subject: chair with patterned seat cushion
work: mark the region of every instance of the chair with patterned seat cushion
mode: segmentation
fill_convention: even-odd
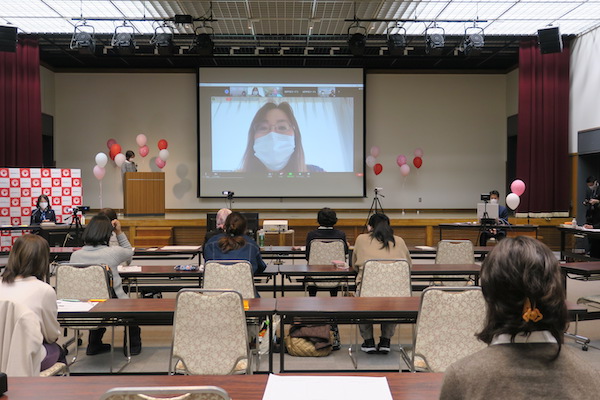
[[[101,396],[100,400],[158,400],[162,399],[179,400],[230,400],[228,393],[220,387],[212,386],[174,386],[170,387],[118,387],[110,389]]]
[[[203,278],[203,289],[227,289],[237,291],[246,299],[255,298],[256,294],[255,289],[251,263],[245,260],[221,260],[217,261],[207,261],[205,264]]]
[[[442,240],[438,243],[435,262],[437,264],[473,264],[475,261],[473,243],[469,240]],[[469,281],[468,277],[462,278],[458,278],[455,276],[439,276],[438,275],[434,276],[434,281],[453,281],[452,285],[457,286],[466,285]]]
[[[240,372],[236,369],[242,361],[247,360],[245,373],[252,373],[245,313],[241,294],[235,291],[227,290],[183,289],[177,294],[173,328],[173,337],[169,362],[169,373],[179,372],[174,367],[181,361],[181,366],[185,374],[198,375],[225,375]]]
[[[445,287],[430,287],[423,291],[419,310],[413,347],[412,358],[413,372],[415,368],[415,360],[419,359],[423,361],[425,369],[430,372],[444,372],[449,365],[488,346],[477,339],[475,335],[482,331],[485,322],[487,306],[480,287],[461,287],[457,288]]]
[[[361,269],[362,273],[358,290],[358,297],[408,297],[412,296],[411,272],[410,265],[406,259],[390,260],[376,259],[378,260],[368,260]],[[411,363],[408,355],[402,345],[398,342],[401,358],[410,368]],[[357,368],[357,362],[355,361],[355,368]],[[402,369],[402,363],[398,369]],[[400,340],[400,334],[397,339]]]
[[[10,300],[0,300],[0,370],[10,377],[25,377],[40,376],[45,377],[53,375],[68,375],[69,371],[65,363],[57,362],[46,370],[40,371],[42,361],[47,353],[42,346],[43,338],[39,317],[26,306]]]
[[[65,263],[66,264],[59,264],[56,269],[56,290],[58,299],[67,299],[87,301],[90,299],[108,299],[112,297],[112,273],[109,267],[105,265],[98,265]],[[70,363],[71,365],[78,359],[78,343],[80,330],[94,330],[99,328],[99,326],[87,326],[69,326],[69,329],[74,330],[74,337],[72,340],[75,346],[75,353]],[[112,349],[114,349],[114,342],[112,344]],[[98,323],[103,322],[98,319]]]
[[[333,260],[346,261],[345,244],[343,240],[339,239],[313,239],[310,243],[310,253],[308,261],[308,265],[331,265]],[[306,286],[315,286],[319,288],[332,289],[344,285],[347,289],[347,276],[334,276],[325,278],[312,276],[308,276],[305,278],[306,282]]]

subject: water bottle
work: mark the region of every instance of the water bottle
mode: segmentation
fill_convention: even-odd
[[[577,226],[577,221],[575,217],[572,219],[571,226],[574,228],[578,227]]]
[[[264,247],[265,234],[263,230],[259,231],[258,236],[259,247]]]

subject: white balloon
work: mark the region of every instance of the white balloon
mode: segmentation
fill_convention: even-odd
[[[375,165],[376,161],[375,157],[374,157],[371,155],[366,158],[366,162],[367,166],[371,168]]]
[[[95,161],[98,166],[102,168],[105,167],[108,161],[108,158],[106,154],[101,152],[95,156]]]
[[[121,167],[122,165],[126,160],[126,156],[121,153],[118,153],[115,157],[114,159],[115,163],[118,167]]]
[[[146,135],[142,134],[138,134],[136,137],[136,142],[140,148],[141,147],[147,144],[147,139]]]
[[[159,158],[165,161],[168,159],[169,155],[169,151],[166,149],[164,149],[159,151]]]
[[[514,210],[519,206],[520,202],[520,197],[514,193],[511,193],[506,196],[506,205],[512,210]]]

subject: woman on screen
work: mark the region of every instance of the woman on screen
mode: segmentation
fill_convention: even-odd
[[[305,160],[299,127],[290,105],[286,101],[279,104],[269,102],[260,108],[253,119],[249,128],[247,147],[243,157],[241,171],[246,172],[325,172],[318,166],[305,164]]]

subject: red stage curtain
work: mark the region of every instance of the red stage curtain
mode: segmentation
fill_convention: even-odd
[[[524,180],[527,187],[517,211],[522,212],[538,212],[569,211],[569,206],[568,120],[569,116],[569,92],[570,86],[569,73],[570,50],[566,45],[562,53],[541,54],[535,40],[521,41],[519,57],[519,101],[516,178]]]
[[[42,167],[42,132],[39,49],[37,40],[29,39],[20,39],[18,44],[16,53],[0,52],[0,167]]]

